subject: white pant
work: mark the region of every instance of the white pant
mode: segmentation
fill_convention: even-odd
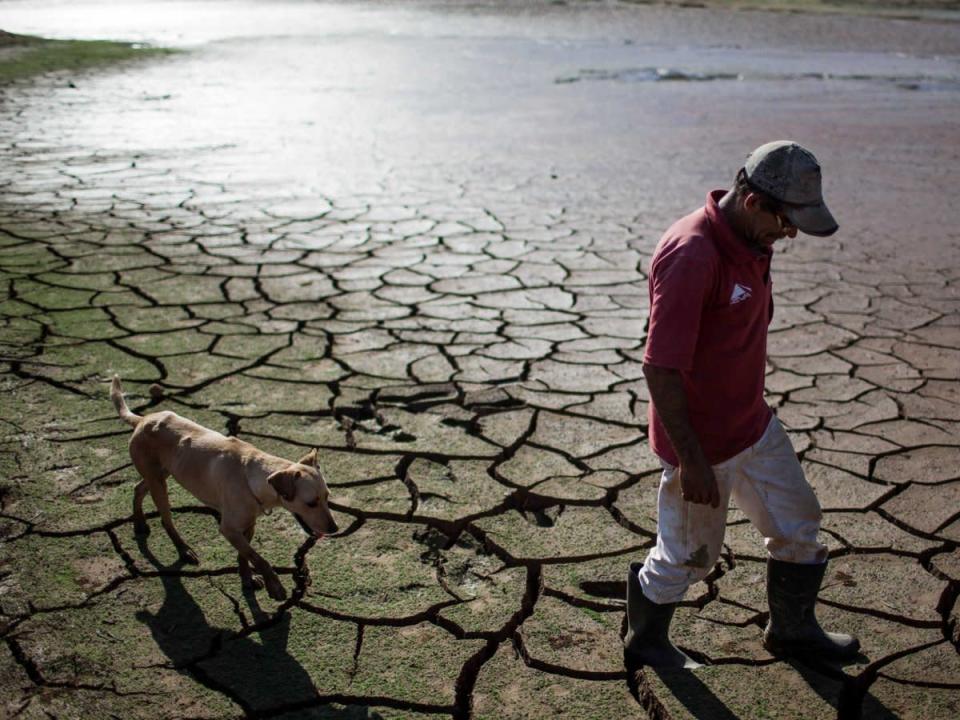
[[[768,554],[776,560],[805,564],[823,563],[828,551],[817,539],[821,518],[821,510],[815,494],[807,482],[789,438],[777,418],[773,416],[761,439],[754,445],[728,460],[712,467],[718,480],[719,508],[683,501],[677,469],[665,463],[658,495],[658,538],[638,575],[645,597],[658,604],[679,602],[690,585],[704,578],[716,563],[722,548],[729,500],[732,495],[737,505],[763,535]]]

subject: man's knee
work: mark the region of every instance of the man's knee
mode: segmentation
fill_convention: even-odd
[[[798,506],[794,514],[794,522],[797,528],[798,535],[802,538],[816,537],[822,522],[823,514],[821,506],[813,490],[807,485],[807,491],[798,498]]]
[[[675,556],[665,553],[652,553],[639,573],[640,581],[645,595],[651,600],[660,604],[681,601],[690,586],[704,579],[714,567],[722,549],[722,543],[712,548],[706,544],[701,544],[680,555]]]

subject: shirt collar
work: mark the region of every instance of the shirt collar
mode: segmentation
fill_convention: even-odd
[[[757,261],[769,261],[771,252],[757,253],[750,249],[741,238],[737,236],[726,217],[719,207],[718,202],[728,192],[722,188],[708,193],[705,205],[705,213],[714,231],[714,240],[721,253],[734,263],[739,264]]]

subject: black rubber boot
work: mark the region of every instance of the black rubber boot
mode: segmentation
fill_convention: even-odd
[[[860,645],[858,639],[848,634],[826,632],[820,626],[815,615],[815,606],[827,563],[809,565],[784,562],[769,558],[767,566],[767,586],[770,618],[764,632],[763,645],[771,654],[779,656],[793,656],[839,660],[850,660],[858,656]]]
[[[642,567],[642,563],[631,563],[628,573],[626,598],[627,604],[627,630],[624,640],[624,656],[626,664],[637,666],[642,665],[657,668],[693,669],[702,666],[690,658],[671,643],[668,636],[670,624],[677,604],[656,604],[644,596],[638,578],[638,571]]]

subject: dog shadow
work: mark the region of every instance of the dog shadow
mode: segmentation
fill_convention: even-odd
[[[137,619],[149,627],[154,640],[175,669],[200,684],[228,698],[241,708],[245,716],[258,715],[273,709],[282,708],[291,710],[284,717],[323,720],[382,720],[382,716],[364,706],[351,706],[341,709],[328,706],[310,706],[317,699],[318,692],[309,674],[287,650],[291,617],[287,611],[274,622],[266,624],[253,635],[236,636],[233,630],[211,626],[207,621],[202,609],[187,590],[178,571],[181,566],[179,561],[170,566],[163,566],[150,551],[144,538],[138,537],[137,542],[143,556],[159,571],[165,592],[163,603],[157,612],[137,611]],[[271,618],[260,606],[253,591],[243,591],[254,623],[259,624]]]

